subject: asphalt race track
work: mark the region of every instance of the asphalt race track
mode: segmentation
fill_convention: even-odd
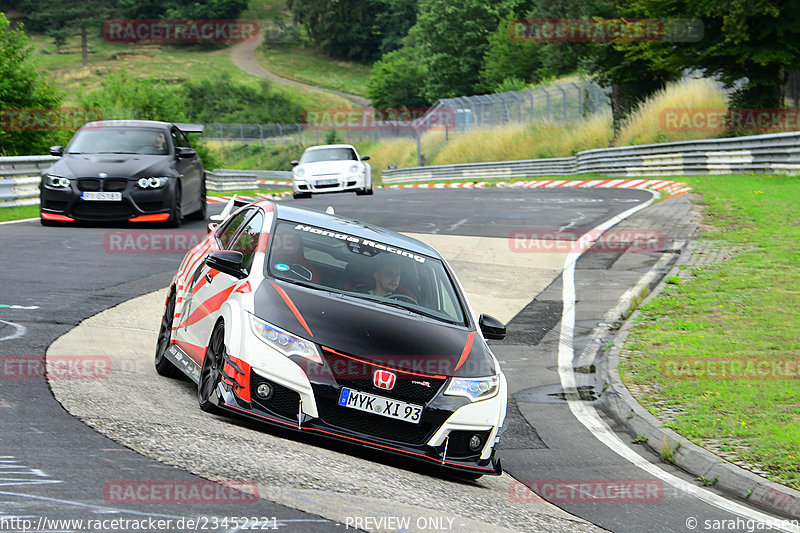
[[[686,520],[735,520],[738,516],[680,490],[618,455],[575,417],[576,408],[564,389],[564,365],[558,359],[568,341],[580,399],[589,408],[604,391],[593,375],[594,353],[605,340],[592,335],[625,291],[655,267],[664,268],[671,243],[682,235],[669,235],[670,210],[687,210],[687,197],[671,199],[637,213],[621,224],[633,230],[661,230],[667,252],[583,254],[574,266],[575,307],[574,329],[563,335],[564,297],[573,281],[562,274],[567,253],[558,246],[543,246],[554,233],[580,234],[653,198],[649,191],[610,189],[501,189],[379,190],[371,197],[333,195],[288,202],[320,211],[331,205],[338,214],[408,233],[436,245],[457,272],[477,312],[488,312],[509,323],[508,339],[491,344],[509,379],[511,398],[501,455],[506,475],[466,482],[429,474],[423,467],[359,449],[200,412],[191,383],[158,377],[152,368],[154,341],[166,288],[183,255],[162,250],[174,236],[191,239],[205,232],[204,223],[188,223],[179,230],[119,227],[41,227],[37,220],[0,225],[2,256],[0,311],[0,428],[0,521],[74,518],[86,520],[172,519],[169,530],[195,529],[176,520],[202,517],[206,524],[229,517],[253,517],[262,528],[274,526],[287,531],[402,530],[402,517],[412,519],[408,530],[494,531],[504,529],[522,531],[689,531]],[[228,491],[213,499],[190,504],[165,501],[129,503],[114,497],[114,490],[141,481],[203,486],[204,480],[245,481],[244,492]],[[47,356],[107,356],[113,371],[99,379],[46,380],[32,370]],[[645,488],[645,495],[599,502],[551,489],[583,483],[594,488],[622,482]],[[699,487],[698,482],[631,443],[628,447],[657,467]],[[555,507],[513,480],[536,484]],[[516,241],[508,236],[519,231],[534,233],[540,240]],[[129,250],[124,244],[130,235],[149,236]],[[78,526],[51,526],[49,530],[80,531]],[[231,521],[211,531],[238,530]],[[627,445],[632,436],[610,431]],[[250,488],[261,498],[248,497]]]

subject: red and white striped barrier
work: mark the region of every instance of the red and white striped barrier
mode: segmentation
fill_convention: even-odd
[[[415,188],[433,188],[437,189],[450,188],[484,188],[492,186],[506,188],[550,188],[563,187],[598,188],[650,189],[667,192],[673,195],[682,194],[691,190],[687,183],[664,180],[626,179],[596,179],[594,180],[541,180],[506,182],[459,182],[410,184],[402,184],[382,186],[382,188],[398,189]]]

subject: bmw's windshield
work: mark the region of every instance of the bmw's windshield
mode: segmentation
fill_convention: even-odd
[[[67,153],[96,154],[108,153],[125,154],[138,154],[165,155],[169,154],[169,149],[166,132],[162,130],[143,128],[125,128],[101,126],[94,128],[85,128],[78,131],[67,148]]]
[[[268,275],[286,281],[331,291],[383,305],[401,308],[409,312],[452,323],[465,324],[465,311],[456,289],[441,260],[395,246],[351,235],[293,222],[279,221],[270,240],[270,252],[266,267]]]

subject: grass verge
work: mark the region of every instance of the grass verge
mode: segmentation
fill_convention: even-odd
[[[39,218],[39,205],[34,205],[32,206],[1,207],[0,208],[0,222],[33,218]]]
[[[626,341],[620,366],[622,378],[643,405],[681,435],[777,482],[800,490],[800,382],[798,372],[800,361],[800,273],[797,269],[800,238],[800,190],[797,177],[758,175],[685,177],[694,192],[700,195],[705,227],[701,242],[707,252],[726,255],[728,260],[683,268],[679,281],[673,278],[659,296],[644,306]],[[722,359],[738,361],[744,370],[722,378],[711,378],[707,372],[719,371]],[[756,379],[747,377],[748,362],[765,364],[766,374]]]

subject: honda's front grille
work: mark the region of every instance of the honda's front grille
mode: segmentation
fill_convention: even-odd
[[[436,378],[422,374],[418,374],[388,369],[397,376],[393,387],[390,391],[376,387],[373,383],[373,371],[384,369],[366,361],[356,360],[339,355],[326,350],[323,353],[335,380],[338,385],[416,404],[427,404],[435,397],[446,381],[446,378]],[[420,364],[426,362],[421,360]]]
[[[424,420],[418,424],[414,424],[341,406],[334,401],[319,400],[317,405],[320,416],[326,424],[346,430],[387,440],[415,445],[422,445],[430,438],[438,426],[428,423]]]

